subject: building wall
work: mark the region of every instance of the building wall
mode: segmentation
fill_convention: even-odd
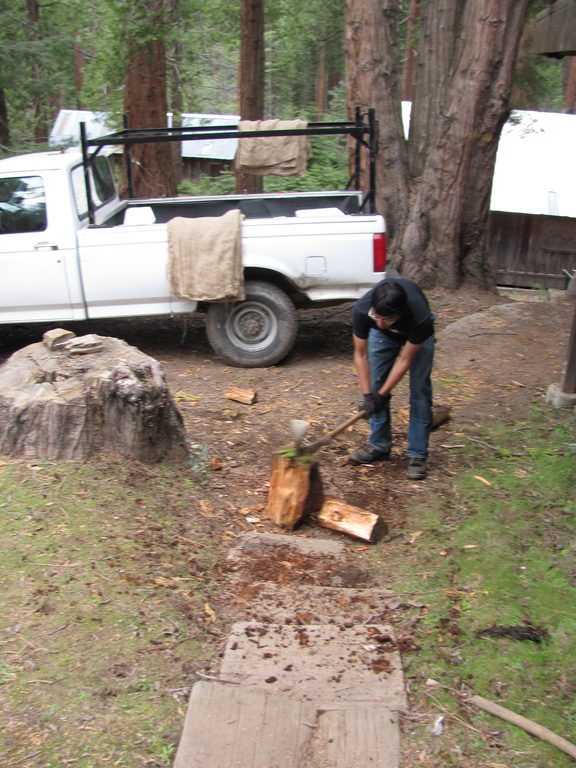
[[[497,212],[492,211],[490,215],[489,243],[491,261],[496,271],[497,284],[507,286],[565,289],[568,283],[568,277],[563,270],[567,270],[570,275],[576,273],[576,219],[553,216],[542,216]]]

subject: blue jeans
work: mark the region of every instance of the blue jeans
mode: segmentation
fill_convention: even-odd
[[[431,375],[434,355],[435,341],[433,336],[425,341],[416,356],[409,370],[410,388],[410,406],[407,457],[426,459],[428,454],[429,437],[432,425],[432,390]],[[377,330],[371,328],[368,340],[368,357],[371,369],[372,391],[376,392],[381,388],[402,348],[401,344]],[[370,418],[371,433],[369,440],[370,445],[383,452],[389,452],[391,447],[390,396],[388,396],[385,407]]]

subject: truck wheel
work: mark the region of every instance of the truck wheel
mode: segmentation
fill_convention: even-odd
[[[283,359],[293,347],[297,333],[298,322],[295,307],[288,297],[282,290],[271,284],[257,281],[245,281],[245,300],[240,302],[210,305],[207,312],[206,329],[208,340],[215,354],[231,365],[239,367],[265,367],[273,365]]]

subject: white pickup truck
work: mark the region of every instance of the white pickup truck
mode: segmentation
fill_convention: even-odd
[[[120,201],[109,157],[100,153],[87,170],[78,149],[16,156],[0,161],[0,324],[39,323],[59,324],[87,319],[182,314],[205,310],[207,337],[215,353],[230,364],[242,367],[272,366],[291,351],[297,332],[297,307],[354,300],[383,277],[386,257],[384,219],[378,214],[360,214],[361,194],[356,192],[271,194],[215,197],[185,197]],[[169,293],[167,223],[173,217],[218,216],[231,209],[240,209],[244,215],[241,240],[246,299],[240,302],[200,304]],[[86,176],[90,177],[90,207],[86,187]]]

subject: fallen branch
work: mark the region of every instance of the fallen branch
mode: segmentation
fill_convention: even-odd
[[[478,695],[471,696],[470,701],[481,709],[493,715],[511,723],[521,728],[527,732],[539,738],[552,744],[572,757],[576,759],[576,746],[543,726],[511,711]]]

